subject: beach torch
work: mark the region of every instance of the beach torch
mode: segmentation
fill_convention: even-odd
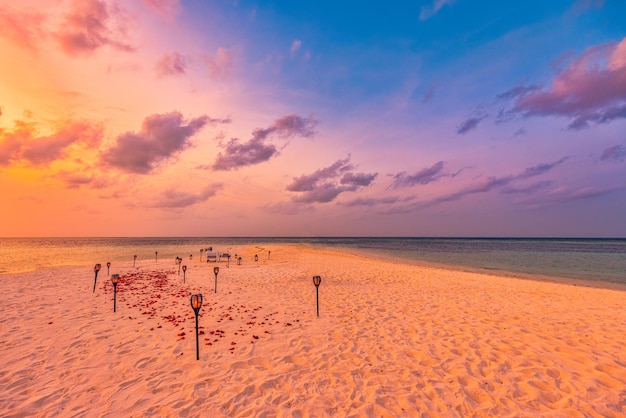
[[[107,262],[107,275],[110,275],[109,270],[110,270],[111,262]]]
[[[258,254],[255,254],[255,255],[254,259],[256,263],[258,260]]]
[[[183,258],[177,257],[177,260],[176,260],[178,264],[178,275],[180,275],[182,259]]]
[[[183,265],[182,268],[184,276],[184,284],[186,281],[186,274],[187,266],[185,265]]]
[[[313,276],[313,284],[315,285],[316,289],[316,299],[317,313],[317,317],[319,317],[319,286],[321,283],[321,277],[319,276]]]
[[[155,262],[158,262],[158,251],[155,251]]]
[[[240,257],[238,257],[237,260],[237,264],[240,265],[241,265],[242,258]]]
[[[268,251],[268,260],[270,260],[271,251]]]
[[[193,255],[191,253],[189,256],[189,260],[192,260],[193,259]]]
[[[214,271],[215,279],[215,294],[217,291],[217,279],[219,271],[219,267],[215,266],[213,270]]]
[[[94,283],[93,292],[95,292],[96,285],[98,273],[101,268],[101,264],[97,263],[99,264],[95,264],[94,269],[95,274]]]
[[[119,278],[119,274],[115,274],[111,275],[111,281],[113,285],[114,289],[114,312],[116,312],[116,290]]]
[[[137,255],[134,255],[133,268],[135,267],[136,259],[137,259]]]
[[[198,325],[198,314],[200,309],[202,305],[202,294],[195,294],[191,296],[190,302],[195,314],[196,326],[196,348],[197,360],[199,360],[199,348]]]

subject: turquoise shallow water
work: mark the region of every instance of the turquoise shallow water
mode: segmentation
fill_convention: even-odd
[[[134,254],[141,260],[154,260],[156,250],[160,260],[173,259],[178,256],[188,259],[191,253],[196,260],[200,255],[200,248],[212,247],[224,251],[229,249],[234,252],[248,245],[259,245],[271,250],[271,244],[303,244],[351,251],[368,254],[378,257],[399,259],[414,263],[423,263],[481,272],[587,280],[602,283],[613,283],[626,284],[626,239],[549,239],[437,238],[327,238],[323,237],[303,238],[226,238],[222,237],[162,238],[0,238],[0,273],[12,273],[30,271],[54,266],[75,265],[88,265],[110,261],[114,263],[132,262]]]

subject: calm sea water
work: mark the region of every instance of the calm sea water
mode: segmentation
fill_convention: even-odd
[[[54,266],[75,265],[89,265],[99,262],[125,263],[132,262],[134,254],[141,260],[154,259],[156,250],[160,260],[193,255],[196,260],[200,255],[200,248],[211,246],[223,251],[230,249],[234,252],[247,245],[261,245],[271,250],[271,244],[305,244],[322,247],[340,249],[387,259],[397,259],[412,263],[436,265],[457,269],[523,276],[574,279],[593,281],[603,284],[617,283],[626,285],[626,239],[498,239],[410,238],[171,238],[152,238],[0,238],[0,273],[12,273],[30,271]]]

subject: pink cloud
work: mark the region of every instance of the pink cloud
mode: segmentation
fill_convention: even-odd
[[[59,41],[64,52],[73,56],[90,54],[102,47],[108,46],[125,51],[132,51],[133,49],[125,39],[125,19],[120,9],[116,8],[108,8],[105,2],[98,0],[73,0],[70,11],[65,17],[64,24],[58,34]]]
[[[186,72],[187,63],[187,59],[179,53],[175,52],[171,54],[164,54],[161,59],[157,62],[156,67],[157,74],[162,77],[176,75],[180,75]]]
[[[143,0],[145,5],[149,8],[154,11],[162,17],[167,19],[179,14],[181,9],[180,0]]]
[[[209,73],[213,79],[220,79],[227,78],[231,73],[233,65],[233,58],[232,54],[230,50],[225,48],[219,47],[217,50],[215,55],[206,57]]]
[[[595,124],[607,123],[617,118],[626,118],[626,37],[618,43],[610,43],[589,48],[554,78],[550,87],[546,90],[535,90],[519,96],[512,111],[520,113],[526,116],[561,116],[571,119],[570,128],[579,129]]]
[[[290,49],[291,51],[291,53],[293,53],[297,52],[300,48],[302,44],[302,41],[297,39],[293,41]]]
[[[4,37],[22,48],[34,50],[38,49],[39,43],[44,36],[44,32],[43,28],[46,18],[42,13],[32,12],[23,12],[10,9],[6,6],[0,6],[0,36]]]
[[[313,203],[327,203],[332,201],[342,193],[351,191],[355,191],[363,187],[368,187],[375,179],[379,173],[354,173],[350,171],[354,168],[350,161],[350,155],[345,159],[339,160],[327,167],[319,169],[311,174],[301,176],[293,179],[292,183],[285,188],[289,191],[300,193],[292,198],[293,202],[310,204]]]
[[[201,128],[212,121],[209,117],[203,116],[185,121],[181,113],[177,112],[162,114],[155,114],[145,118],[139,132],[128,132],[118,136],[115,144],[101,155],[103,162],[127,172],[142,174],[148,174],[155,170],[158,164],[178,154],[191,146],[191,137],[197,133]]]
[[[288,139],[296,137],[309,137],[315,134],[315,128],[319,122],[314,118],[310,117],[306,118],[295,114],[289,114],[274,121],[272,125],[267,128],[261,128],[253,130],[252,137],[249,141],[242,143],[236,138],[231,139],[224,147],[226,152],[219,154],[212,168],[215,170],[231,170],[240,168],[245,166],[258,164],[266,161],[279,153],[278,148],[272,143],[268,142],[270,137],[275,137],[284,139]]]
[[[73,122],[60,127],[58,131],[48,136],[36,136],[37,128],[35,124],[18,121],[13,132],[0,131],[0,165],[7,165],[11,163],[20,161],[37,165],[46,164],[65,157],[68,147],[74,144],[80,144],[91,146],[99,144],[103,137],[103,127],[98,124],[91,124],[84,122]]]

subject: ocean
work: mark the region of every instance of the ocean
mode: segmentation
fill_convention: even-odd
[[[601,286],[614,284],[626,285],[626,239],[594,239],[462,238],[342,238],[315,237],[311,238],[273,237],[247,237],[227,238],[223,237],[157,238],[0,238],[0,274],[18,273],[56,266],[105,264],[108,260],[113,263],[132,262],[135,254],[138,260],[153,260],[157,251],[159,260],[179,258],[187,259],[191,254],[196,261],[200,256],[200,250],[211,246],[221,251],[231,250],[235,254],[238,248],[251,245],[259,245],[271,251],[271,245],[284,244],[305,244],[317,247],[332,248],[379,258],[460,270],[543,279],[568,280],[580,280]]]

